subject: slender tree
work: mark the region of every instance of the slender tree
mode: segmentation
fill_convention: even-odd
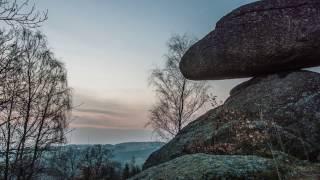
[[[141,169],[140,171],[140,166],[136,164],[136,160],[135,156],[132,156],[132,158],[130,162],[130,174],[129,172],[130,176],[131,177],[132,177],[137,174],[140,173]]]
[[[158,135],[165,139],[170,139],[180,132],[183,127],[194,118],[195,114],[210,100],[208,93],[209,87],[206,81],[198,82],[187,80],[181,73],[179,69],[179,63],[186,50],[195,42],[195,38],[191,38],[186,35],[181,36],[179,35],[175,35],[167,42],[168,50],[168,54],[166,54],[166,60],[165,67],[153,69],[150,78],[150,84],[155,90],[158,102],[151,108],[149,121],[146,126],[151,126]]]
[[[130,176],[130,168],[128,163],[126,163],[123,170],[122,175],[122,179],[128,179]]]

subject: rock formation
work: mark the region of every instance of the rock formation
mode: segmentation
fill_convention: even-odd
[[[145,171],[134,178],[141,179],[147,179],[151,177],[161,179],[199,179],[240,178],[266,179],[292,176],[291,169],[282,168],[303,162],[311,163],[303,167],[320,162],[320,74],[315,72],[300,70],[302,68],[320,65],[320,0],[263,0],[240,7],[221,19],[216,25],[216,29],[190,48],[183,57],[180,66],[181,72],[188,78],[196,80],[210,80],[246,77],[253,77],[252,79],[237,86],[231,90],[230,96],[223,105],[211,110],[188,125],[173,139],[149,157],[144,166]],[[256,165],[248,159],[254,157],[262,163],[261,169],[256,171],[250,167]],[[275,152],[284,153],[286,158],[275,157]],[[164,176],[166,171],[171,172],[169,176]],[[245,163],[239,168],[235,167],[240,163]],[[297,160],[294,162],[290,162],[291,157]],[[233,172],[234,167],[240,171]],[[320,172],[320,167],[314,171]],[[240,176],[238,172],[245,172]]]
[[[320,152],[320,76],[318,73],[307,71],[297,71],[256,77],[235,87],[231,92],[230,96],[223,105],[208,112],[188,125],[174,138],[162,148],[151,155],[143,166],[146,168],[167,161],[186,154],[195,153],[224,154],[253,154],[267,157],[270,156],[270,150],[279,150],[302,159],[307,159],[315,161]],[[243,123],[245,123],[245,127],[240,128]]]
[[[319,65],[320,49],[320,0],[262,0],[239,8],[222,18],[216,25],[216,29],[209,34],[189,49],[184,56],[180,64],[181,72],[188,78],[196,80],[205,79],[215,80],[222,79],[248,77],[254,76],[286,70],[292,70]]]

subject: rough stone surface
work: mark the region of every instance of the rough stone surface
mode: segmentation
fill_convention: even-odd
[[[205,79],[210,79],[214,80],[221,79],[248,77],[288,70],[293,70],[320,65],[320,0],[262,0],[241,7],[235,10],[221,19],[216,25],[216,29],[209,34],[189,49],[184,56],[180,64],[181,71],[187,78],[196,80]]]
[[[270,157],[270,150],[276,150],[283,151],[301,159],[307,159],[311,161],[316,161],[320,153],[320,74],[308,71],[294,71],[296,72],[281,73],[270,75],[256,77],[235,87],[231,92],[231,96],[226,101],[223,105],[215,109],[211,110],[185,127],[177,136],[149,157],[144,165],[144,169],[170,160],[183,155],[197,153],[220,154],[254,154],[266,157]]]
[[[187,126],[181,130],[179,134],[173,139],[158,150],[152,153],[146,161],[143,167],[144,169],[149,167],[155,165],[162,163],[188,153],[184,151],[186,145],[196,142],[200,139],[203,141],[210,141],[212,137],[214,132],[212,127],[215,125],[213,120],[217,113],[216,110],[211,110],[204,115],[200,117],[195,121],[192,122]]]
[[[164,179],[169,180],[173,179],[186,180],[191,180],[206,179],[210,180],[215,179],[260,179],[258,180],[267,179],[276,179],[278,178],[276,166],[274,164],[273,160],[265,158],[254,156],[228,156],[218,155],[196,154],[191,155],[186,155],[167,162],[151,168],[145,170],[141,173],[130,179],[135,180],[137,179],[142,180],[144,179],[149,180]]]
[[[286,133],[293,137],[292,141],[288,139],[282,145],[284,149],[290,149],[290,153],[298,157],[313,160],[317,159],[320,152],[320,74],[318,73],[306,71],[298,71],[290,73],[281,73],[265,76],[257,77],[239,85],[232,90],[230,98],[225,102],[224,106],[235,110],[240,109],[252,118],[257,118],[262,120],[275,122],[277,126],[281,127],[281,133],[285,134]],[[297,143],[296,138],[301,139]]]

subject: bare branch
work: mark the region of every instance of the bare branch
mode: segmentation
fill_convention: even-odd
[[[15,27],[19,26],[25,28],[33,28],[40,27],[41,24],[48,19],[48,10],[42,12],[36,11],[35,5],[29,6],[29,0],[18,1],[16,0],[11,1],[9,0],[1,0],[0,3],[0,21],[4,21],[7,24],[13,27]]]

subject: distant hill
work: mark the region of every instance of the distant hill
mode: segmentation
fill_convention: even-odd
[[[114,145],[112,149],[113,149],[113,156],[114,154],[113,160],[117,161],[123,164],[127,162],[130,162],[133,157],[134,157],[137,165],[142,165],[149,156],[150,154],[164,145],[164,143],[162,142],[130,142],[128,143],[123,143]]]
[[[113,157],[112,158],[113,160],[118,162],[122,164],[123,166],[126,162],[130,162],[134,156],[137,165],[142,165],[151,153],[163,146],[165,144],[162,142],[128,142],[126,143],[122,143],[113,145],[109,144],[104,144],[103,146],[104,148],[112,150]],[[69,148],[73,148],[81,150],[83,150],[89,147],[94,145],[95,144],[90,145],[84,144],[69,144],[71,145],[66,145],[62,147],[66,150]]]

